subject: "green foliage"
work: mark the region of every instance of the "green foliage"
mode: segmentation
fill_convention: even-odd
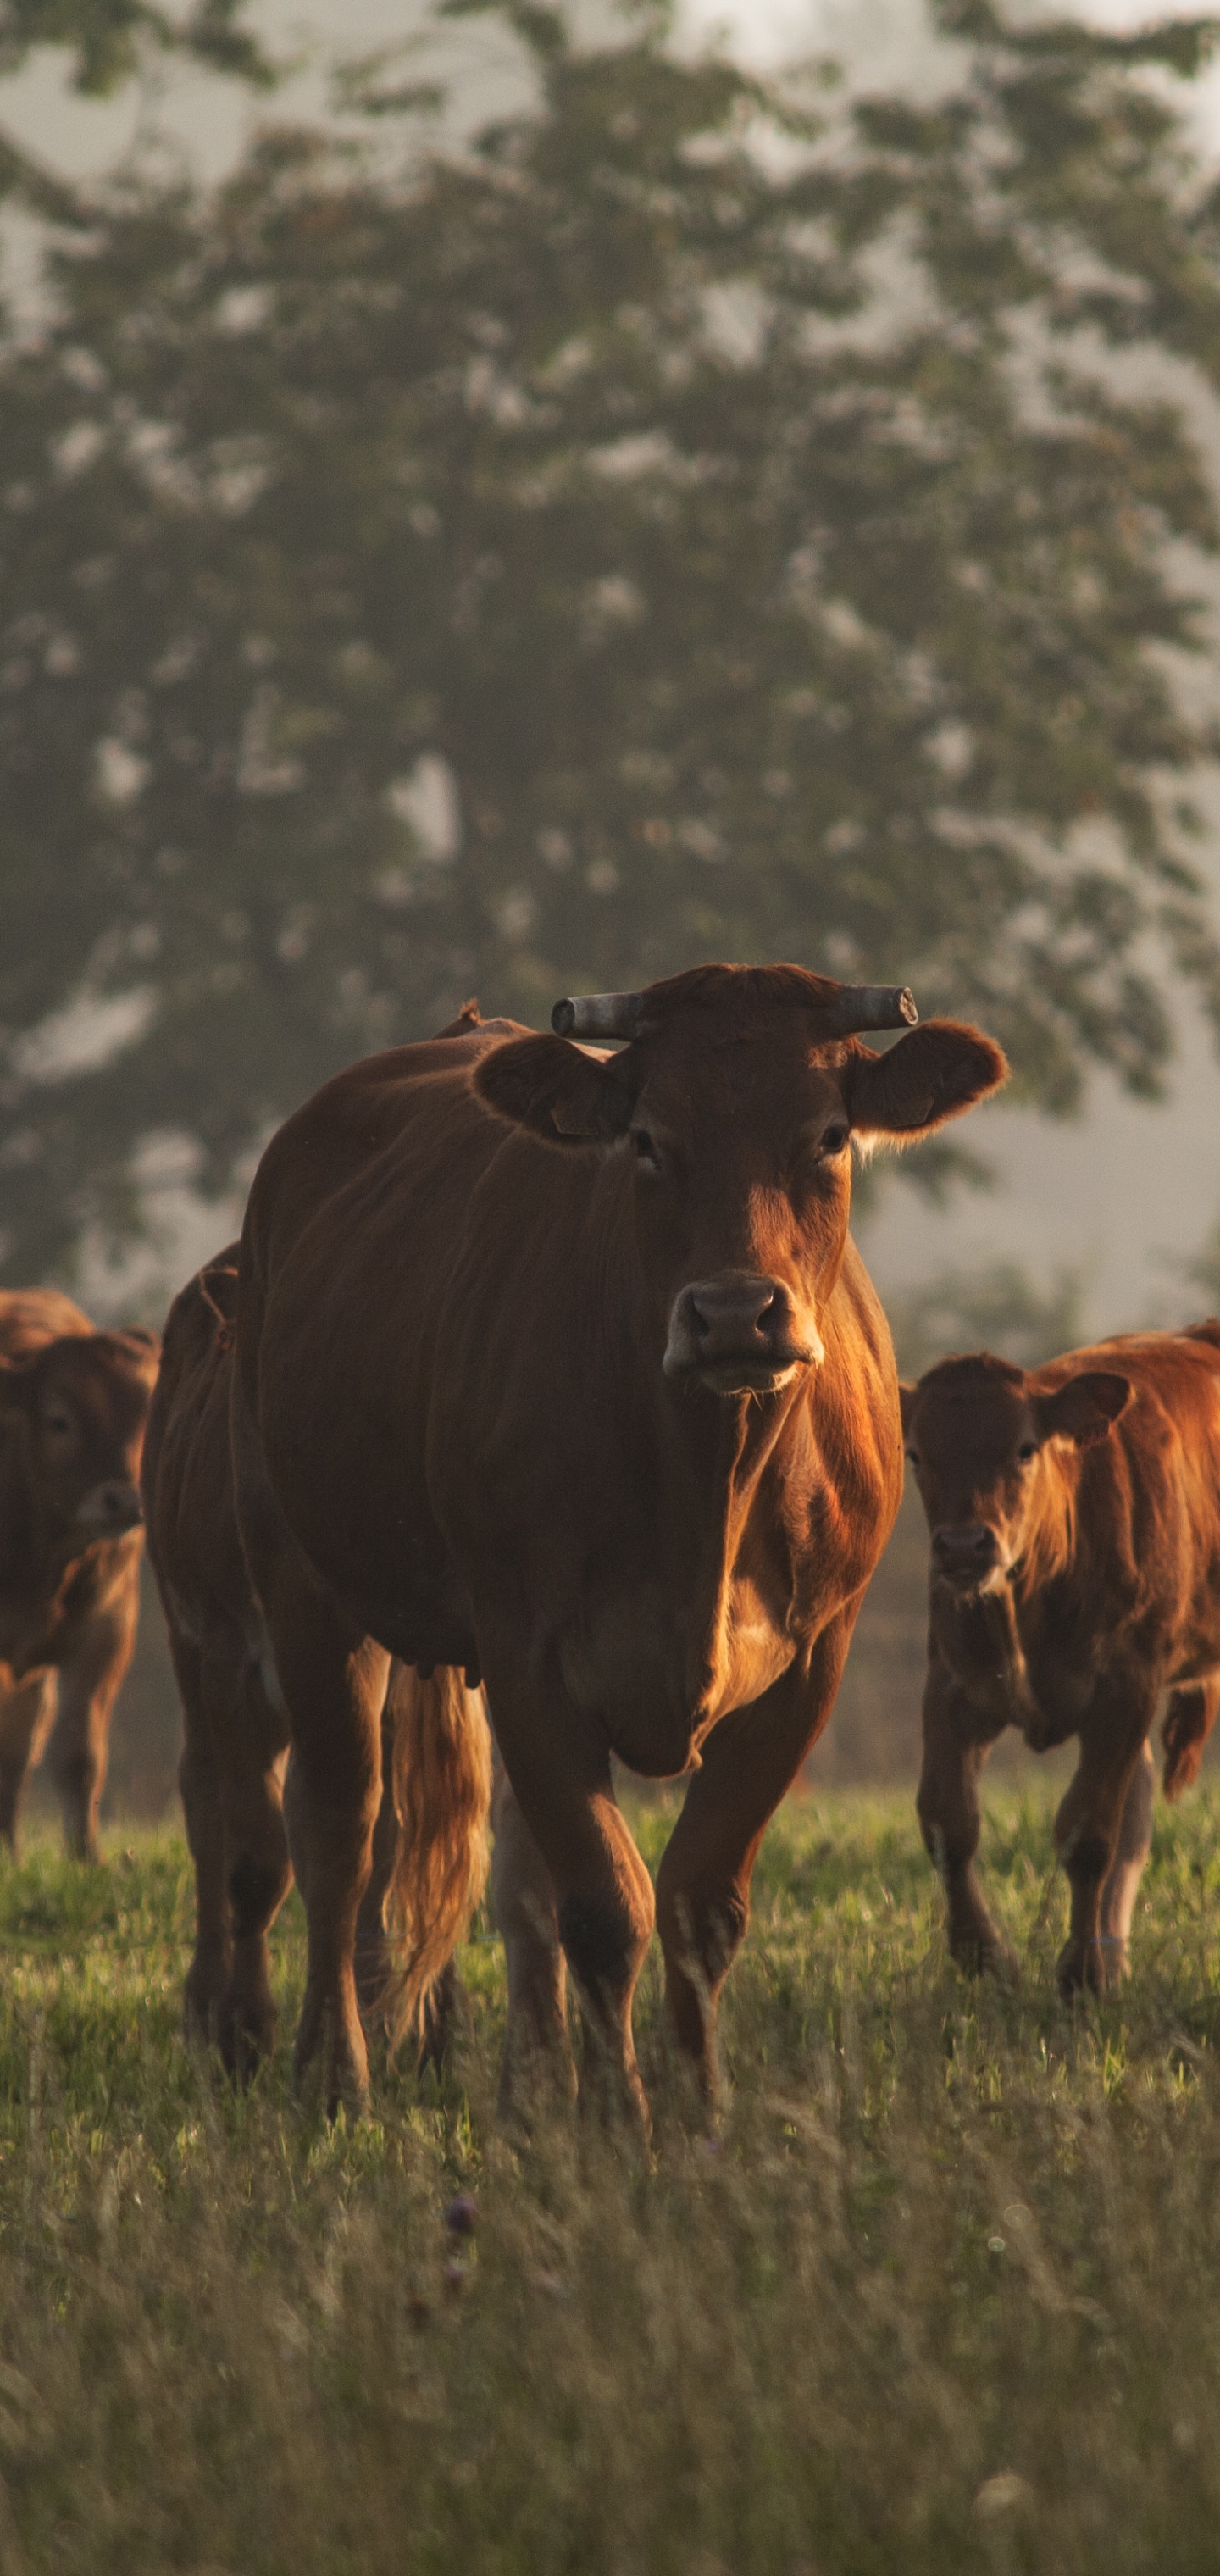
[[[573,2126],[513,2147],[491,2115],[503,1999],[499,1947],[476,1941],[465,1954],[475,2020],[463,2063],[441,2090],[381,2072],[369,2122],[329,2132],[288,2098],[286,2052],[244,2100],[184,2051],[177,2027],[190,1875],[179,1839],[152,1835],[91,1877],[42,1853],[0,1883],[0,2464],[0,2550],[31,2576],[163,2576],[167,2568],[301,2576],[574,2576],[795,2576],[808,2569],[957,2576],[1052,2566],[1070,2576],[1212,2575],[1220,2481],[1213,2430],[1220,2362],[1216,2314],[1220,1811],[1203,1796],[1161,1822],[1136,1926],[1136,1973],[1118,2003],[1064,2010],[1050,1973],[1063,1908],[1042,1797],[996,1802],[984,1837],[987,1884],[1028,1965],[1022,1991],[970,1987],[944,1961],[935,1892],[908,1799],[790,1802],[760,1855],[754,1924],[726,2000],[732,2103],[716,2144],[683,2134],[663,2096],[653,2169]],[[289,2012],[299,1997],[303,1940],[294,1899],[277,1944],[276,1983]],[[447,2239],[443,2212],[457,2187],[478,2197],[474,2239]],[[655,2079],[658,1995],[648,1977],[639,2020]],[[655,1857],[667,1819],[643,1818]]]
[[[378,118],[368,154],[273,128],[214,199],[134,181],[89,208],[54,258],[55,321],[0,366],[0,665],[6,904],[0,1007],[9,1053],[0,1106],[8,1276],[67,1261],[86,1223],[123,1235],[139,1221],[137,1146],[152,1127],[194,1139],[203,1187],[222,1189],[262,1128],[346,1056],[434,1025],[469,993],[535,1020],[564,989],[632,985],[706,955],[789,956],[835,972],[912,980],[921,1005],[975,1014],[1008,1045],[1026,1098],[1069,1107],[1090,1058],[1151,1093],[1170,1043],[1163,968],[1187,970],[1217,1008],[1218,961],[1183,810],[1163,790],[1213,739],[1178,703],[1173,664],[1203,637],[1167,547],[1214,549],[1217,521],[1190,430],[1152,363],[1169,354],[1220,382],[1215,226],[1169,105],[1138,76],[1150,59],[1191,69],[1178,34],[1128,42],[972,18],[957,85],[935,103],[836,100],[823,80],[760,82],[723,61],[673,56],[660,15],[628,13],[615,49],[582,52],[555,11],[503,12],[532,55],[536,103],[455,151]],[[44,1026],[79,996],[95,1007],[96,1066],[60,1075]],[[1138,395],[1105,357],[1136,346],[1152,370]],[[370,110],[410,97],[374,66],[362,82]],[[99,1006],[129,1002],[127,1044]]]
[[[33,48],[46,45],[65,49],[72,57],[74,87],[88,96],[107,96],[136,74],[150,51],[177,53],[266,89],[276,77],[260,45],[239,23],[246,0],[198,0],[184,18],[154,4],[154,0],[0,0],[0,78],[20,68]]]
[[[1077,1273],[1061,1269],[1045,1287],[1037,1282],[1017,1263],[999,1262],[981,1270],[946,1272],[912,1290],[894,1293],[886,1303],[901,1374],[913,1378],[950,1353],[986,1349],[1021,1366],[1032,1368],[1082,1342],[1081,1281]]]

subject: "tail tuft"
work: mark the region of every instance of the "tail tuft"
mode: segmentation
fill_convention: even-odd
[[[384,1904],[386,1930],[400,1958],[387,2008],[393,2048],[407,2037],[423,2038],[428,2001],[467,1929],[486,1882],[489,1861],[488,1826],[491,1791],[490,1737],[483,1694],[467,1690],[460,1670],[440,1666],[425,1682],[410,1668],[398,1667],[391,1687],[395,1726],[393,1776],[400,1835]]]

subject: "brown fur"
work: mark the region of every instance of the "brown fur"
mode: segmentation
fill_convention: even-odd
[[[694,1774],[656,1890],[674,2050],[706,2091],[714,2086],[714,2002],[746,1924],[752,1863],[766,1822],[828,1716],[860,1599],[895,1512],[900,1474],[896,1381],[885,1322],[848,1234],[851,1133],[864,1142],[924,1135],[1000,1081],[1004,1059],[979,1033],[933,1022],[885,1053],[821,1035],[830,985],[799,970],[715,967],[652,989],[638,1040],[615,1057],[466,1015],[444,1039],[372,1059],[327,1084],[274,1138],[255,1177],[242,1241],[231,1424],[238,1515],[289,1707],[310,1957],[297,2072],[319,2065],[327,2100],[362,2097],[367,2075],[351,1972],[354,1925],[371,1861],[378,1713],[388,1659],[485,1675],[508,1781],[496,1824],[529,1889],[520,1906],[497,1863],[497,1907],[511,1910],[510,2024],[559,2069],[567,2052],[558,1951],[571,1966],[585,2023],[585,2078],[636,2119],[645,2116],[631,2036],[631,1997],[654,1920],[653,1888],[612,1795],[610,1752],[650,1775]]]
[[[947,1884],[949,1943],[963,1964],[983,1964],[1004,1954],[975,1875],[981,1772],[991,1743],[1012,1722],[1038,1752],[1077,1735],[1081,1760],[1057,1816],[1056,1841],[1072,1887],[1072,1930],[1060,1961],[1061,1984],[1104,1987],[1126,1972],[1131,1914],[1151,1832],[1151,1731],[1162,1693],[1170,1693],[1163,1731],[1165,1794],[1176,1797],[1196,1775],[1220,1696],[1220,1326],[1206,1324],[1184,1333],[1123,1336],[1026,1372],[984,1354],[944,1361],[902,1392],[903,1424],[933,1539],[920,1815],[926,1842]]]
[[[150,1557],[165,1612],[184,1714],[181,1790],[197,1882],[197,1941],[186,1983],[186,2022],[191,2036],[218,2044],[228,2069],[247,2076],[274,2045],[276,2012],[270,1985],[267,1934],[293,1878],[283,1801],[289,1730],[266,1628],[247,1573],[234,1512],[229,1447],[229,1393],[237,1246],[232,1246],[186,1284],[167,1317],[162,1367],[150,1414],[143,1477]],[[479,1888],[479,1855],[485,1843],[486,1789],[480,1816],[462,1803],[461,1778],[472,1777],[476,1811],[481,1712],[450,1711],[439,1749],[421,1745],[416,1702],[430,1691],[397,1668],[381,1721],[381,1801],[372,1874],[358,1929],[358,1985],[365,2014],[380,2021],[389,1995],[403,1994],[396,2036],[410,2028],[428,2055],[440,2056],[448,2015],[461,1994],[449,1962]],[[398,1979],[383,1927],[383,1905],[391,1907],[407,1955]],[[419,1829],[406,1839],[398,1831],[395,1798]],[[447,1827],[432,1839],[431,1820],[443,1791]],[[422,1787],[414,1767],[427,1759]]]
[[[144,1333],[97,1333],[85,1315],[58,1291],[0,1291],[0,1835],[15,1852],[20,1803],[28,1771],[46,1755],[60,1800],[66,1845],[77,1858],[94,1859],[113,1708],[133,1651],[138,1619],[141,1540],[135,1484],[156,1356],[155,1339]]]

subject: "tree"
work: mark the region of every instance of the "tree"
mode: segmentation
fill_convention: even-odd
[[[1187,971],[1220,1011],[1220,976],[1182,783],[1214,743],[1212,720],[1185,712],[1173,668],[1206,634],[1168,548],[1216,549],[1218,523],[1182,404],[1115,375],[1133,349],[1220,377],[1217,205],[1189,165],[1172,109],[1141,78],[1150,62],[1190,74],[1209,40],[1197,25],[1120,42],[1072,26],[1014,30],[986,7],[956,12],[961,70],[940,102],[840,101],[826,85],[674,56],[662,15],[632,16],[614,50],[580,51],[557,13],[522,2],[503,11],[532,53],[538,104],[458,150],[435,142],[356,152],[318,134],[269,130],[215,198],[129,182],[55,258],[55,322],[0,368],[3,797],[7,899],[0,1000],[9,1053],[0,1107],[9,1275],[68,1261],[86,1223],[136,1226],[150,1130],[191,1138],[205,1187],[223,1188],[264,1126],[345,1056],[436,1023],[469,993],[536,1019],[564,989],[637,983],[703,956],[792,956],[840,973],[912,980],[922,1005],[974,1013],[1009,1046],[1026,1098],[1063,1109],[1091,1059],[1151,1092],[1169,1049],[1166,972]]]

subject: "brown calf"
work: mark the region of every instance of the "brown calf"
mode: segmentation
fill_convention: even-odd
[[[351,1960],[377,1809],[377,1726],[389,1658],[485,1677],[510,1789],[497,1817],[518,1866],[496,1877],[510,1967],[510,2037],[570,2082],[561,1949],[585,2018],[585,2073],[636,2120],[646,2118],[631,2033],[632,1996],[654,1923],[654,1888],[613,1796],[612,1755],[651,1776],[692,1775],[655,1895],[675,2051],[706,2092],[715,2086],[715,2001],[748,1921],[750,1875],[765,1826],[829,1714],[859,1603],[897,1508],[902,1463],[896,1377],[887,1326],[848,1234],[852,1145],[925,1136],[996,1086],[1005,1064],[988,1039],[950,1022],[913,1030],[909,995],[841,985],[795,969],[710,966],[632,994],[558,1005],[557,1030],[626,1043],[616,1057],[471,1014],[457,1032],[358,1064],[319,1091],[273,1139],[255,1177],[242,1238],[232,1419],[237,1512],[290,1713],[298,1801],[293,1830],[311,1943],[297,2070],[319,2061],[327,2098],[362,2096],[367,2078]],[[884,1027],[907,1031],[881,1056],[854,1033]]]
[[[293,1879],[284,1809],[289,1728],[267,1629],[248,1577],[234,1513],[229,1447],[230,1353],[237,1245],[189,1282],[170,1309],[144,1453],[143,1488],[151,1562],[165,1612],[185,1721],[180,1783],[197,1884],[197,1933],[185,1994],[188,2034],[218,2044],[228,2070],[247,2076],[274,2044],[276,2014],[269,1978],[267,1934]],[[452,1705],[444,1681],[428,1687],[395,1667],[381,1716],[381,1804],[357,1941],[357,1979],[366,2018],[387,2007],[396,2032],[418,2027],[424,2053],[438,2059],[461,1991],[450,1958],[482,1885],[489,1786],[486,1727],[481,1705]],[[435,1769],[448,1753],[468,1786],[465,1805]],[[393,1981],[382,1913],[407,1963]],[[435,1821],[438,1802],[459,1821],[446,1830]]]
[[[97,1816],[105,1778],[111,1711],[132,1655],[138,1618],[141,1516],[137,1482],[146,1414],[156,1366],[156,1338],[143,1332],[97,1333],[80,1309],[53,1290],[0,1292],[0,1835],[15,1853],[20,1801],[27,1773],[45,1750],[59,1797],[68,1852],[84,1860],[97,1858]]]
[[[1105,1988],[1126,1973],[1132,1909],[1150,1841],[1154,1767],[1148,1741],[1161,1695],[1166,1689],[1164,1788],[1173,1797],[1194,1778],[1220,1699],[1220,1325],[1117,1338],[1027,1372],[985,1354],[946,1360],[901,1392],[904,1434],[931,1530],[929,1641],[918,1809],[925,1841],[945,1884],[951,1952],[966,1966],[999,1962],[1004,1948],[976,1879],[980,1775],[992,1742],[1012,1723],[1039,1753],[1077,1735],[1080,1763],[1057,1814],[1054,1839],[1071,1887],[1071,1928],[1058,1965],[1062,1988]]]

